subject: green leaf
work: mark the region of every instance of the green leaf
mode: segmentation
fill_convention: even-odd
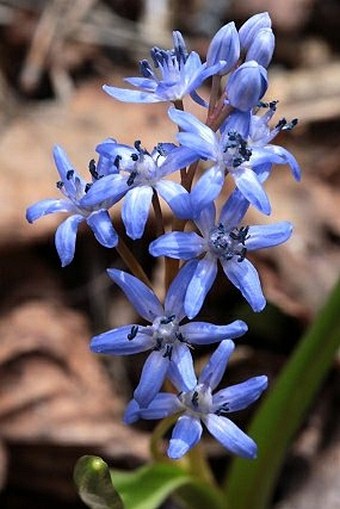
[[[74,480],[78,488],[80,498],[86,505],[92,509],[125,509],[122,500],[112,484],[108,466],[100,457],[87,455],[80,458],[77,462],[74,469]]]
[[[228,507],[232,509],[265,509],[269,506],[277,480],[289,446],[317,392],[334,359],[335,354],[340,344],[340,322],[339,318],[340,302],[340,281],[322,310],[297,347],[291,358],[282,371],[273,388],[267,395],[257,413],[249,430],[249,434],[257,443],[259,448],[258,459],[254,461],[248,461],[238,458],[233,461],[226,483],[226,496]]]
[[[202,482],[197,482],[192,476],[176,465],[166,463],[157,463],[142,467],[133,472],[111,471],[112,481],[121,495],[126,509],[156,509],[175,491],[182,487],[181,494],[182,498],[187,502],[189,493],[192,504],[191,506],[198,509],[222,509],[223,507],[221,496],[215,489]]]

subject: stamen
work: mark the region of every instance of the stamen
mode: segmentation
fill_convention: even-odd
[[[227,413],[230,411],[229,407],[227,403],[223,404],[219,409],[216,409],[218,410],[214,413],[219,416]]]
[[[99,179],[99,175],[96,168],[96,163],[94,159],[92,159],[89,161],[88,168],[90,173],[93,178],[93,179],[97,180]]]
[[[64,187],[64,182],[60,180],[56,182],[56,186],[58,189],[62,189],[63,185]]]
[[[162,348],[163,338],[161,337],[157,337],[156,340],[156,346],[154,348],[155,351],[160,351]]]
[[[136,171],[132,171],[130,174],[129,179],[128,177],[127,184],[128,186],[132,186],[133,185],[136,178],[138,174],[138,172]]]
[[[114,160],[113,164],[119,171],[120,162],[122,158],[122,156],[118,155],[117,155]]]
[[[285,126],[281,129],[284,130],[291,130],[298,124],[298,120],[299,119],[295,118],[293,119],[289,122],[287,122]]]
[[[142,75],[147,78],[152,78],[153,76],[152,70],[149,63],[146,59],[144,59],[139,62],[139,68]]]
[[[221,257],[225,260],[231,260],[234,256],[238,256],[237,261],[241,262],[246,258],[247,250],[245,243],[248,238],[249,226],[243,226],[239,228],[235,228],[231,231],[225,229],[224,225],[221,223],[214,228],[210,234],[210,245],[212,250],[216,255]]]
[[[191,399],[192,405],[196,408],[198,407],[199,395],[200,394],[196,391],[194,391],[194,392]]]
[[[235,168],[241,165],[244,161],[248,161],[252,155],[252,151],[248,147],[247,141],[235,130],[230,130],[227,134],[227,140],[224,149],[224,153],[228,153],[231,159],[230,163]]]
[[[172,359],[173,346],[168,344],[166,346],[166,350],[164,354],[163,355],[164,358],[168,357],[170,362]]]
[[[127,339],[130,341],[134,339],[137,335],[138,331],[138,326],[133,325],[131,328],[130,332],[127,336]]]
[[[67,181],[68,180],[69,180],[73,177],[74,173],[74,170],[72,169],[70,170],[68,170],[66,174]]]
[[[160,319],[160,324],[165,324],[163,325],[171,323],[175,318],[177,316],[174,314],[172,315],[161,320]]]
[[[84,192],[87,193],[92,186],[94,184],[90,183],[87,183],[85,186]]]

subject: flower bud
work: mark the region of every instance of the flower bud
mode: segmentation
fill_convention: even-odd
[[[233,74],[231,74],[226,87],[228,102],[234,107],[242,111],[246,111],[250,110],[257,105],[259,101],[265,93],[268,85],[267,74],[267,70],[253,60],[243,63]]]
[[[262,28],[256,35],[246,54],[246,61],[255,60],[259,64],[266,68],[269,64],[272,58],[275,46],[275,37],[271,29],[272,28]]]
[[[234,66],[238,61],[240,54],[240,43],[238,34],[234,22],[230,22],[219,29],[212,39],[207,52],[207,63],[208,67],[215,65],[221,60],[226,61],[226,64],[218,74],[221,75],[227,74]]]
[[[263,28],[271,28],[271,19],[268,12],[263,12],[255,15],[251,17],[240,27],[239,32],[239,36],[242,50],[247,51],[250,47],[258,32]]]

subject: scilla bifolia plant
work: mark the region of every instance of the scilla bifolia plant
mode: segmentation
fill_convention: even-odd
[[[79,222],[86,221],[99,243],[108,248],[116,248],[130,271],[108,268],[108,275],[122,291],[144,321],[125,325],[102,333],[92,338],[90,348],[95,354],[130,355],[141,352],[148,352],[139,382],[126,409],[124,420],[129,424],[141,419],[161,420],[152,439],[153,464],[134,473],[111,473],[116,490],[111,484],[105,464],[98,458],[84,457],[77,465],[75,476],[83,500],[91,507],[156,507],[173,491],[180,488],[180,495],[190,507],[225,507],[225,493],[216,483],[199,443],[205,428],[229,453],[256,463],[257,447],[256,442],[233,422],[231,414],[247,407],[257,400],[267,387],[267,377],[261,374],[226,388],[218,388],[235,347],[234,340],[247,332],[247,325],[241,319],[222,326],[195,320],[217,276],[219,263],[228,280],[239,290],[254,312],[261,312],[266,304],[258,272],[248,257],[248,252],[276,246],[289,240],[293,226],[288,222],[247,225],[244,218],[249,207],[254,207],[263,214],[271,215],[271,203],[264,186],[275,165],[288,165],[295,179],[300,181],[300,168],[293,155],[272,141],[279,132],[293,128],[297,120],[274,119],[278,100],[264,98],[268,87],[267,67],[271,60],[275,44],[269,13],[261,13],[249,18],[238,31],[232,21],[216,32],[209,46],[205,63],[194,51],[189,52],[180,31],[173,32],[173,49],[151,48],[151,59],[140,61],[140,76],[125,79],[132,88],[102,87],[108,95],[119,101],[137,103],[169,102],[168,121],[178,125],[177,143],[160,141],[150,151],[137,139],[130,147],[113,139],[105,139],[97,147],[98,159],[89,163],[90,178],[85,179],[77,173],[61,147],[54,147],[54,158],[60,177],[56,185],[63,195],[62,199],[47,199],[30,206],[27,211],[27,220],[32,222],[44,215],[63,211],[69,215],[57,229],[55,238],[56,247],[63,267],[73,261]],[[120,202],[126,235],[132,239],[141,239],[151,208],[155,211],[158,235],[150,244],[149,251],[154,257],[165,257],[165,297],[162,303],[155,294],[143,268],[116,232],[108,211]],[[194,358],[196,346],[216,345],[210,358],[199,374],[195,373]],[[184,109],[183,98],[191,99],[201,107],[205,123]],[[165,232],[160,198],[167,203],[173,214],[172,228]],[[209,100],[200,97],[197,89],[211,77]],[[165,456],[159,446],[159,439],[172,428]],[[204,170],[200,169],[200,160],[205,161]]]

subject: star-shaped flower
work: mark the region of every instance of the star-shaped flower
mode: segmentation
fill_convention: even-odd
[[[244,409],[257,400],[268,386],[268,380],[266,376],[257,376],[249,379],[244,382],[220,390],[213,395],[213,392],[221,381],[228,361],[234,349],[234,343],[230,340],[224,340],[220,344],[202,371],[198,380],[192,372],[193,385],[189,388],[178,381],[175,385],[180,394],[159,393],[153,400],[148,407],[140,407],[135,400],[130,401],[125,414],[125,422],[132,423],[140,418],[147,419],[160,419],[178,413],[179,417],[172,433],[167,453],[171,459],[179,459],[200,441],[203,429],[201,422],[205,425],[211,434],[230,452],[243,457],[252,459],[256,457],[257,447],[254,441],[232,422],[226,415],[230,413]]]
[[[142,237],[148,216],[153,195],[155,191],[166,201],[178,218],[187,218],[190,214],[190,208],[188,200],[188,192],[180,184],[165,178],[170,174],[196,160],[198,155],[186,147],[177,147],[173,144],[167,143],[161,143],[150,153],[142,147],[140,140],[136,141],[134,147],[117,143],[111,140],[110,142],[105,141],[96,148],[99,154],[107,160],[111,160],[112,173],[105,176],[94,183],[89,194],[83,200],[84,205],[91,206],[98,201],[105,200],[116,203],[125,195],[122,211],[122,218],[128,236],[133,239],[138,239]]]
[[[57,184],[58,189],[64,194],[64,199],[46,199],[38,202],[28,208],[26,214],[27,220],[31,223],[45,215],[57,212],[66,212],[71,214],[67,219],[60,224],[56,231],[55,238],[56,248],[63,266],[68,265],[72,260],[74,256],[77,231],[79,224],[85,220],[92,230],[99,243],[106,247],[111,248],[117,245],[118,237],[114,228],[107,210],[111,205],[110,201],[99,197],[92,200],[90,205],[84,203],[84,197],[91,196],[92,183],[99,179],[99,173],[102,162],[96,167],[94,160],[90,162],[89,169],[92,178],[92,182],[88,183],[79,175],[72,165],[63,149],[59,146],[55,146],[53,153],[55,162],[60,178]]]
[[[183,304],[186,287],[194,272],[198,262],[194,261],[187,264],[179,273],[171,284],[166,296],[163,306],[153,291],[137,278],[117,269],[108,269],[108,273],[112,280],[118,284],[137,311],[150,325],[131,324],[108,331],[94,337],[91,342],[91,348],[92,352],[120,355],[127,355],[152,350],[144,365],[140,381],[134,393],[134,397],[143,408],[150,403],[159,391],[167,374],[174,383],[179,383],[183,386],[191,387],[194,382],[192,366],[191,345],[209,344],[228,338],[237,338],[246,332],[247,326],[243,321],[237,320],[226,326],[219,326],[204,322],[191,322],[180,325],[185,317]]]
[[[214,203],[204,208],[195,221],[201,235],[195,232],[173,232],[164,234],[149,245],[149,252],[154,256],[164,256],[184,260],[199,259],[196,269],[189,283],[185,297],[184,307],[186,315],[190,318],[195,317],[200,310],[207,294],[212,286],[217,274],[217,262],[219,261],[227,278],[239,289],[254,311],[260,311],[264,308],[266,303],[258,274],[254,266],[246,257],[247,252],[259,249],[275,246],[284,242],[292,235],[292,225],[288,222],[281,222],[271,225],[264,225],[242,226],[241,222],[250,204],[243,196],[237,188],[232,194],[222,209],[219,220],[215,222],[216,211]]]
[[[201,62],[199,55],[193,51],[188,54],[183,37],[179,31],[173,31],[173,38],[174,48],[170,50],[166,50],[155,47],[150,51],[151,57],[153,61],[153,66],[146,60],[140,61],[140,70],[143,77],[137,77],[125,78],[125,81],[140,90],[126,89],[106,85],[103,87],[104,91],[114,98],[124,102],[141,103],[152,103],[182,100],[184,96],[190,94],[192,98],[201,104],[205,103],[197,95],[196,90],[207,78],[220,71],[225,65],[224,61],[219,62],[211,66]]]
[[[269,200],[256,170],[259,166],[277,164],[289,164],[296,179],[300,179],[300,168],[294,157],[287,150],[275,145],[271,145],[269,141],[276,135],[277,131],[270,131],[268,126],[269,114],[265,118],[257,117],[250,112],[236,111],[229,116],[222,128],[220,133],[216,133],[190,113],[170,108],[169,115],[172,120],[178,124],[181,130],[177,135],[179,142],[192,150],[202,159],[214,161],[214,165],[203,174],[190,194],[197,205],[199,202],[198,210],[202,209],[217,197],[221,191],[225,180],[225,173],[229,173],[233,177],[236,186],[247,200],[262,212],[268,215],[271,211]]]

